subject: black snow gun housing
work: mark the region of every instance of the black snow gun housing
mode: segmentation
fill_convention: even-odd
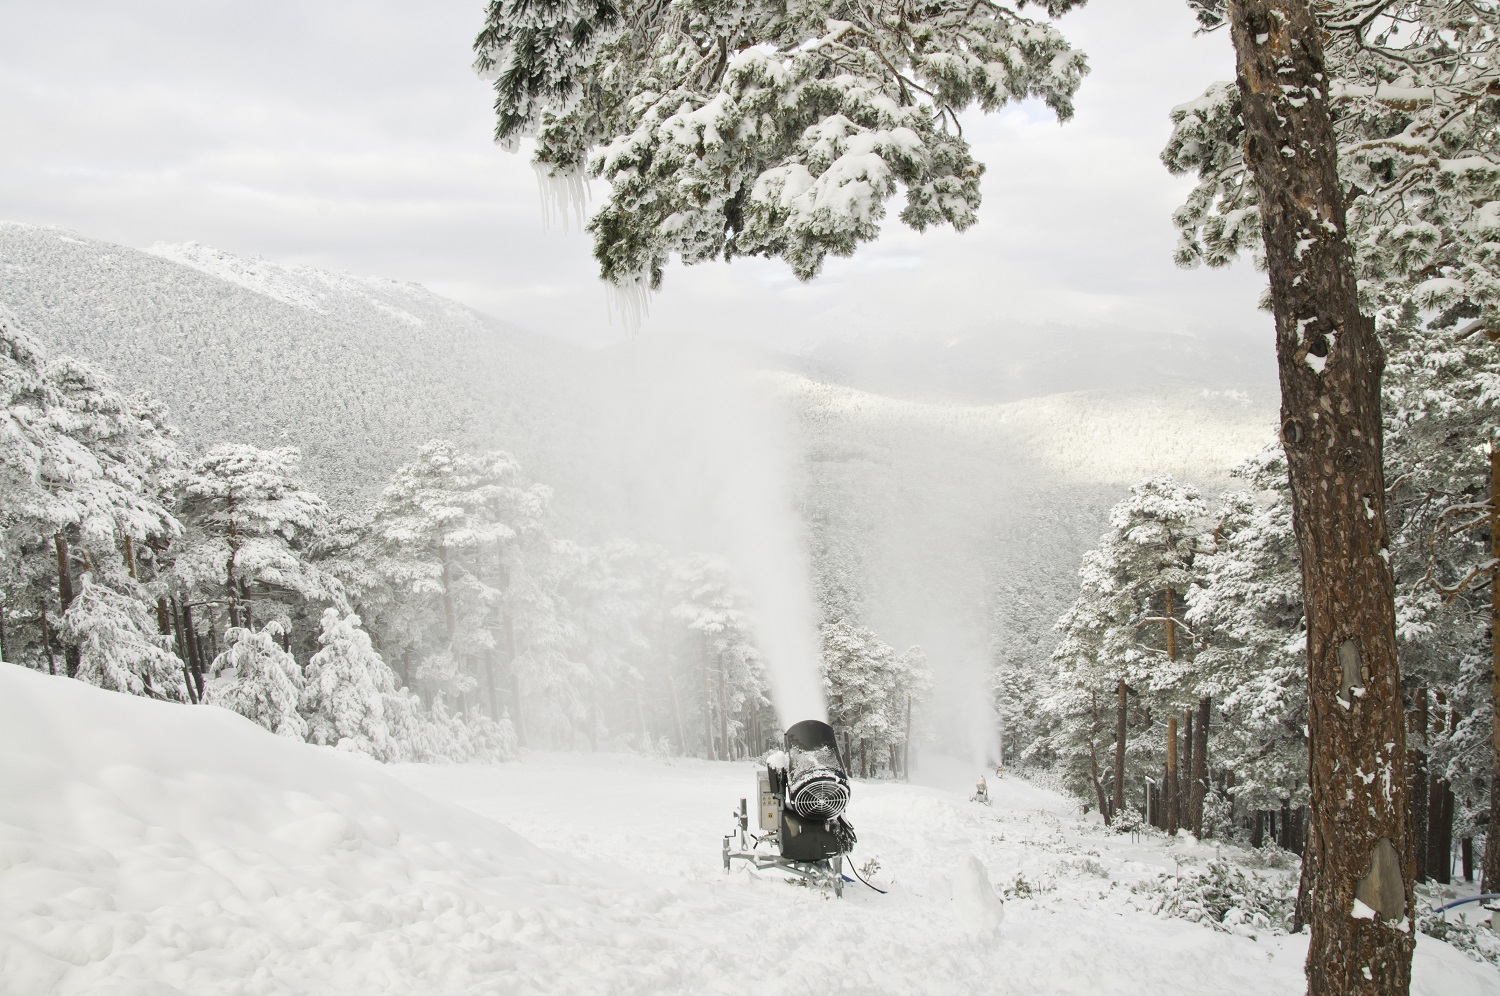
[[[741,800],[735,829],[723,839],[723,859],[726,872],[735,860],[744,860],[759,869],[774,867],[796,874],[809,884],[832,885],[836,895],[843,895],[843,857],[851,851],[856,841],[853,829],[843,815],[850,797],[849,781],[833,729],[827,724],[813,719],[797,723],[786,731],[782,750],[769,752],[758,772],[758,832],[750,832],[747,800]]]

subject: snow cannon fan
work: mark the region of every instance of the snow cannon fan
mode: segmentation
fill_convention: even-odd
[[[850,798],[850,785],[834,731],[828,724],[813,719],[795,724],[785,732],[783,749],[769,753],[758,773],[759,792],[758,833],[750,833],[747,800],[741,800],[735,830],[723,840],[723,860],[727,871],[735,860],[744,860],[759,869],[773,867],[794,873],[810,884],[832,886],[836,895],[842,895],[844,856],[851,851],[857,839],[844,814]]]

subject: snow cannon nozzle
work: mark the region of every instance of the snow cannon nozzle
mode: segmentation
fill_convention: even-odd
[[[784,738],[786,758],[786,800],[788,805],[804,818],[827,821],[841,815],[847,806],[850,792],[846,768],[839,752],[835,732],[827,723],[815,720],[806,720],[789,727]]]

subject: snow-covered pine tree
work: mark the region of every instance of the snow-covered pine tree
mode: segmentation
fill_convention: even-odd
[[[506,453],[467,454],[450,442],[435,439],[422,447],[415,460],[399,468],[373,508],[363,549],[371,566],[371,582],[358,596],[388,656],[400,657],[419,667],[430,692],[462,698],[482,683],[497,714],[494,669],[496,652],[508,641],[515,623],[509,602],[528,571],[522,556],[528,542],[545,540],[542,524],[551,491],[522,481],[518,464]]]
[[[97,573],[90,569],[81,576],[74,600],[60,619],[59,634],[66,644],[77,647],[80,655],[76,678],[111,690],[177,701],[191,700],[182,663],[170,650],[171,637],[158,632],[149,597],[139,584],[123,572]]]
[[[619,288],[657,288],[671,253],[690,263],[747,254],[785,259],[803,280],[815,276],[827,254],[845,255],[876,236],[889,199],[904,187],[903,223],[919,230],[942,223],[964,230],[975,221],[982,170],[958,126],[958,114],[973,105],[990,112],[1014,101],[1037,97],[1065,120],[1086,65],[1051,23],[1023,15],[1025,0],[999,0],[982,4],[943,0],[921,6],[827,2],[779,4],[533,2],[529,0],[492,0],[475,46],[477,69],[494,80],[497,142],[512,148],[524,137],[535,137],[537,172],[578,197],[585,175],[605,178],[611,186],[606,204],[589,222],[603,278]],[[1043,0],[1035,5],[1056,17],[1082,0]]]
[[[180,527],[164,505],[163,484],[176,463],[177,449],[160,406],[143,396],[128,397],[114,390],[101,373],[67,358],[49,362],[38,349],[7,329],[3,377],[6,400],[5,462],[13,475],[0,502],[5,521],[4,550],[7,554],[2,612],[12,613],[7,653],[34,666],[57,670],[53,639],[62,638],[64,673],[79,674],[84,643],[96,654],[91,674],[115,688],[153,688],[169,696],[178,683],[160,680],[160,641],[148,616],[151,597],[138,583],[137,557],[150,557],[151,545],[170,540]],[[96,586],[89,605],[62,626],[81,586],[80,567]]]
[[[1212,742],[1216,763],[1235,774],[1230,794],[1240,809],[1263,810],[1305,806],[1307,799],[1307,757],[1306,632],[1299,558],[1292,526],[1285,460],[1279,446],[1273,446],[1233,472],[1250,489],[1225,493],[1216,512],[1213,538],[1195,564],[1195,586],[1187,593],[1187,620],[1204,645],[1196,661],[1200,691],[1212,696],[1219,712]]]
[[[382,761],[398,760],[401,752],[394,742],[385,717],[385,696],[394,690],[394,678],[372,644],[357,615],[329,608],[322,615],[319,639],[322,648],[309,659],[304,675],[299,709],[308,723],[308,742],[356,750]]]
[[[1488,92],[1500,43],[1500,4],[1423,0],[1374,6],[1364,0],[1336,0],[1318,5],[1317,16],[1326,36],[1325,65],[1331,80],[1327,95],[1338,144],[1338,169],[1349,193],[1348,232],[1356,255],[1361,304],[1384,328],[1395,324],[1408,301],[1420,305],[1427,329],[1451,329],[1457,324],[1500,332],[1500,271],[1489,247],[1500,228],[1500,139],[1496,138],[1500,112]],[[1181,236],[1178,261],[1223,266],[1242,253],[1262,256],[1259,199],[1244,162],[1242,108],[1235,84],[1213,84],[1196,100],[1172,110],[1174,132],[1162,156],[1172,173],[1196,173],[1199,183],[1174,218]],[[1190,0],[1207,29],[1224,24],[1225,0]]]
[[[278,620],[285,637],[290,609],[305,601],[347,608],[346,598],[338,580],[311,560],[312,548],[327,519],[327,509],[323,500],[303,485],[299,472],[300,454],[293,447],[268,450],[238,443],[216,446],[189,467],[181,484],[179,512],[186,531],[174,548],[170,580],[174,590],[186,600],[202,605],[222,607],[231,628],[253,628],[256,621]]]
[[[1192,632],[1184,624],[1184,597],[1191,584],[1206,510],[1196,489],[1164,475],[1139,481],[1110,512],[1110,524],[1095,550],[1085,554],[1080,570],[1080,597],[1058,623],[1061,636],[1054,654],[1059,676],[1045,696],[1061,726],[1028,749],[1029,756],[1064,759],[1071,780],[1086,797],[1102,796],[1112,812],[1123,812],[1134,786],[1149,778],[1160,785],[1170,753],[1160,738],[1168,724],[1154,725],[1152,717],[1170,716],[1199,701]],[[1109,785],[1099,786],[1102,729],[1113,728]],[[1176,790],[1170,777],[1162,787],[1162,803],[1176,802]],[[1187,784],[1187,772],[1173,772],[1180,784]]]
[[[210,671],[212,678],[205,690],[204,703],[228,708],[276,734],[300,740],[307,736],[308,726],[298,710],[303,681],[301,669],[280,644],[284,631],[279,623],[272,621],[255,630],[232,626],[224,632],[225,649],[212,663]]]
[[[883,766],[895,771],[898,767],[897,753],[907,744],[907,711],[910,704],[919,708],[931,683],[925,659],[918,647],[899,655],[873,632],[850,621],[840,619],[824,624],[821,631],[820,667],[831,723],[844,739],[846,762],[862,777],[871,777]]]
[[[768,692],[761,672],[745,595],[734,583],[728,564],[713,557],[697,556],[677,560],[671,589],[676,601],[671,613],[687,632],[689,646],[683,656],[684,663],[697,665],[683,675],[685,685],[697,685],[705,756],[717,759],[736,757],[744,726],[735,718],[736,704],[742,706],[748,701],[758,709],[768,702]]]

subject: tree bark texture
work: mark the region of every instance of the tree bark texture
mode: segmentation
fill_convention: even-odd
[[[1166,767],[1165,776],[1165,790],[1166,830],[1169,835],[1174,835],[1179,827],[1178,796],[1178,722],[1176,716],[1167,719]]]
[[[1114,765],[1113,806],[1115,812],[1124,811],[1124,790],[1127,725],[1127,703],[1128,689],[1123,678],[1118,681],[1117,691],[1116,739]]]
[[[1204,805],[1208,790],[1208,767],[1207,763],[1208,735],[1211,704],[1209,696],[1204,696],[1199,700],[1197,722],[1195,729],[1196,745],[1193,753],[1192,786],[1192,829],[1195,836],[1201,839],[1203,834]]]
[[[1410,715],[1409,730],[1413,738],[1408,754],[1410,794],[1409,809],[1414,856],[1414,881],[1427,882],[1428,856],[1427,849],[1429,820],[1427,762],[1425,750],[1428,726],[1428,690],[1424,687],[1417,690],[1415,703]]]
[[[1195,765],[1194,752],[1195,748],[1194,715],[1193,710],[1185,710],[1183,718],[1183,751],[1182,766],[1183,770],[1179,824],[1185,829],[1191,830],[1193,823],[1192,811],[1194,791],[1192,777]]]
[[[1344,196],[1336,168],[1337,142],[1329,119],[1320,29],[1307,0],[1230,0],[1229,11],[1243,108],[1245,156],[1257,186],[1275,318],[1282,426],[1307,613],[1311,815],[1306,859],[1310,881],[1311,933],[1305,970],[1310,994],[1407,994],[1414,946],[1413,852],[1408,827],[1405,728],[1395,637],[1393,589],[1384,506],[1380,383],[1384,359],[1372,320],[1359,312],[1352,251],[1346,237]]]
[[[69,544],[63,533],[57,533],[54,538],[57,568],[60,606],[60,615],[65,615],[73,600],[75,595],[71,570]],[[81,649],[73,644],[64,644],[65,664],[65,672],[68,677],[76,677],[81,663]]]
[[[1490,573],[1492,601],[1491,619],[1492,654],[1492,745],[1490,791],[1490,814],[1481,874],[1482,892],[1500,892],[1500,436],[1491,441],[1490,467],[1491,471],[1490,526],[1492,559],[1495,564]]]

